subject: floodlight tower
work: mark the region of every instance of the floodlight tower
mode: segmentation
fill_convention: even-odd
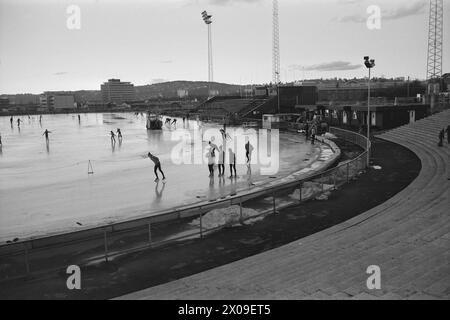
[[[273,79],[272,80],[274,84],[279,84],[280,80],[280,56],[279,33],[279,25],[278,4],[278,0],[273,0],[273,35],[272,60],[272,64],[273,68],[272,71],[272,75]]]
[[[365,56],[364,59],[364,63],[369,72],[368,83],[368,90],[367,111],[367,145],[366,149],[367,155],[367,159],[366,164],[367,168],[369,167],[370,163],[370,132],[371,118],[370,109],[371,89],[370,85],[371,77],[371,69],[375,67],[375,60],[370,58],[369,56]]]
[[[436,104],[440,89],[439,87],[442,74],[442,53],[443,31],[443,0],[430,0],[429,22],[428,43],[427,68],[427,74],[428,88],[427,92],[430,105],[431,112],[433,112]]]
[[[427,80],[432,81],[439,79],[442,75],[442,53],[443,31],[443,0],[430,0],[429,24],[428,43],[427,70]]]
[[[212,48],[212,38],[211,33],[212,15],[210,15],[206,12],[208,11],[204,11],[203,10],[202,15],[203,20],[207,26],[208,30],[208,79],[209,85],[213,80],[213,69]],[[209,91],[208,94],[210,93]]]

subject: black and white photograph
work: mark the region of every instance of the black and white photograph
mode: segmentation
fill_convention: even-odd
[[[280,301],[293,308],[304,300],[450,300],[450,0],[0,0],[0,300],[144,300],[155,303],[166,315],[185,319],[264,318],[281,315]]]

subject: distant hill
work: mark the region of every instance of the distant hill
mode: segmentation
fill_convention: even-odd
[[[166,82],[149,85],[139,86],[135,86],[136,95],[136,99],[146,99],[162,97],[165,98],[177,98],[177,90],[187,90],[189,93],[189,97],[204,97],[208,95],[208,87],[209,83],[205,81],[173,81],[169,82]],[[219,95],[239,95],[241,85],[228,84],[213,82],[210,85],[210,89],[219,91]]]
[[[173,81],[147,85],[135,86],[136,100],[141,100],[162,98],[167,99],[178,98],[177,90],[187,90],[190,98],[203,98],[208,96],[208,87],[209,83],[205,81]],[[101,90],[79,90],[77,91],[52,91],[66,94],[73,95],[76,102],[97,101],[102,101]],[[210,89],[219,91],[219,95],[225,96],[240,95],[240,87],[244,88],[244,86],[213,82],[210,85]],[[26,104],[29,103],[39,103],[39,95],[32,94],[22,95],[24,94],[19,95],[10,94],[12,95],[1,94],[0,98],[7,98],[14,102]]]

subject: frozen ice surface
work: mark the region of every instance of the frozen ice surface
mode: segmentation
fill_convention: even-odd
[[[40,124],[38,116],[19,116],[23,121],[19,132],[15,116],[12,128],[8,117],[0,117],[0,132],[3,144],[0,154],[0,242],[17,237],[21,239],[80,229],[120,220],[125,220],[178,206],[223,197],[250,188],[246,165],[237,165],[238,180],[217,178],[209,179],[207,164],[174,164],[171,156],[173,148],[181,142],[172,140],[174,133],[183,129],[182,119],[178,119],[177,128],[165,126],[162,131],[147,131],[145,127],[146,117],[129,113],[82,114],[80,123],[76,114],[44,115]],[[299,135],[281,134],[279,151],[280,169],[276,176],[280,177],[301,169],[306,165],[305,158],[311,159],[312,145],[305,144]],[[160,158],[167,182],[154,183],[153,163],[144,156],[150,151]],[[267,181],[273,180],[273,176],[260,176],[258,165],[252,165],[251,182],[259,185]],[[112,147],[109,132],[121,128],[123,136],[123,142]],[[206,153],[208,143],[199,141],[201,152]],[[89,159],[93,165],[94,175],[87,175]],[[191,120],[185,127],[191,129],[197,127],[197,122]],[[48,146],[43,135],[45,129],[50,130]],[[214,128],[213,124],[206,124],[203,128]],[[225,171],[228,178],[229,169],[226,161]]]

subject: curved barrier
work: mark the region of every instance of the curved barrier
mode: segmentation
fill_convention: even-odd
[[[360,146],[364,151],[357,157],[324,171],[317,173],[299,172],[302,176],[291,175],[290,180],[270,186],[255,188],[245,193],[206,203],[190,205],[160,212],[151,216],[139,218],[129,221],[117,222],[106,225],[63,234],[44,237],[0,245],[0,281],[5,280],[43,271],[57,270],[72,264],[83,265],[104,260],[106,262],[120,255],[185,239],[198,237],[203,238],[205,234],[222,228],[224,225],[209,227],[204,225],[206,213],[234,207],[235,211],[234,220],[228,221],[227,224],[242,223],[269,214],[276,213],[282,206],[286,206],[286,202],[280,203],[282,199],[290,198],[289,205],[297,204],[315,198],[331,191],[348,182],[366,168],[368,153],[365,149],[367,144],[366,138],[360,134],[332,127],[329,132],[342,139]],[[191,220],[190,228],[169,238],[166,231],[181,221],[186,223]],[[321,137],[316,139],[327,145],[339,155],[339,150],[333,142]],[[253,205],[260,209],[256,215],[246,213]],[[339,159],[335,156],[334,162]]]

